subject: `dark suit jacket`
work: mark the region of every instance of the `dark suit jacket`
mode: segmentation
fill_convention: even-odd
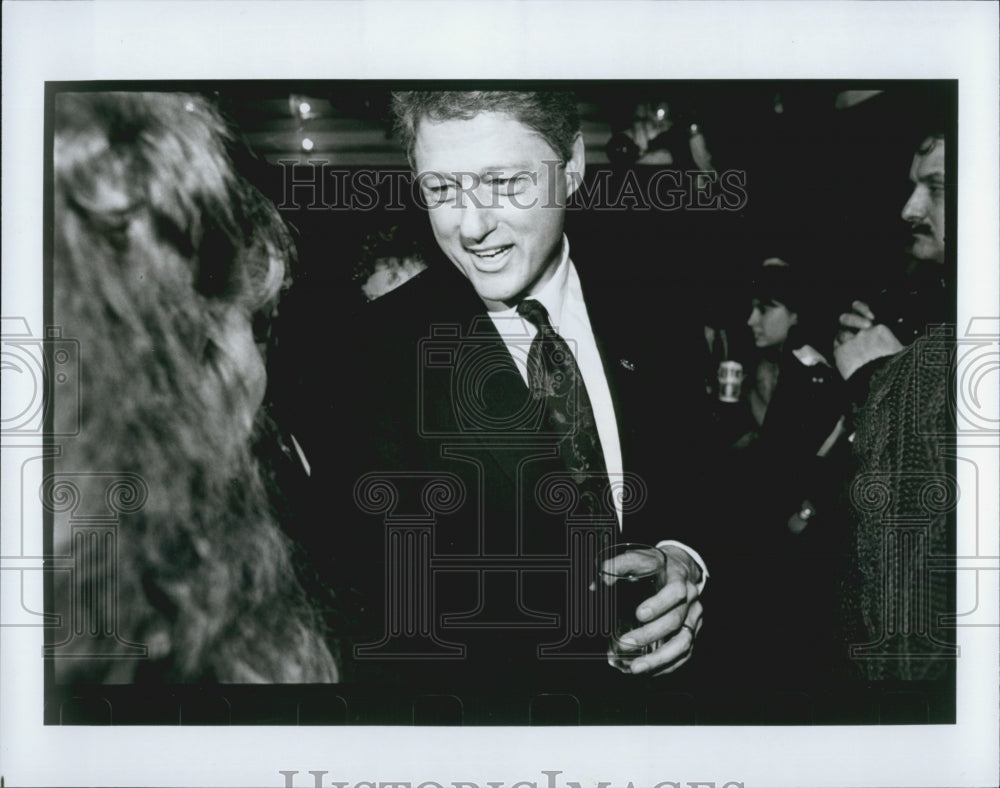
[[[347,396],[335,395],[322,436],[333,439],[320,451],[309,451],[319,488],[336,500],[334,522],[317,526],[331,538],[330,553],[338,553],[341,584],[347,576],[360,602],[363,635],[355,640],[355,676],[375,675],[372,669],[437,686],[517,674],[517,684],[549,689],[563,681],[600,680],[616,675],[603,658],[606,640],[592,603],[593,555],[602,538],[654,543],[665,538],[686,542],[707,557],[695,513],[702,511],[700,443],[693,411],[703,397],[699,376],[671,376],[678,367],[676,348],[664,344],[663,294],[643,294],[577,262],[588,310],[615,405],[626,478],[624,530],[619,534],[613,508],[589,517],[576,506],[571,487],[562,485],[551,439],[538,429],[539,413],[500,336],[468,281],[446,263],[432,268],[369,306],[352,336],[343,338],[351,363],[332,382]],[[343,544],[351,544],[351,556],[345,563]]]

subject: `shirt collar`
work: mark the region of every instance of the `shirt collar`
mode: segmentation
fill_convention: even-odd
[[[568,287],[570,269],[569,246],[568,240],[564,234],[562,240],[561,259],[552,277],[536,292],[530,293],[528,297],[538,301],[544,306],[548,313],[550,322],[557,330],[561,323]],[[516,307],[489,313],[491,317],[495,320],[517,316]]]

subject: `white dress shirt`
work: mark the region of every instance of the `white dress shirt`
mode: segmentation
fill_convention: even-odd
[[[578,274],[569,256],[569,243],[564,235],[561,259],[553,276],[529,297],[540,302],[547,310],[552,327],[568,344],[580,370],[593,410],[609,479],[621,478],[623,467],[618,427],[611,393],[587,311]],[[536,327],[517,313],[516,307],[488,313],[509,351],[524,381],[528,384],[527,350],[537,331]],[[682,543],[667,540],[659,542],[658,546],[677,546],[689,553],[702,570],[701,590],[708,575],[706,566],[697,552]],[[619,530],[622,526],[623,516],[620,496],[614,496]]]

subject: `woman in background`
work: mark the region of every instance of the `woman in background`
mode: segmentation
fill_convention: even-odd
[[[736,666],[758,679],[765,674],[775,681],[823,678],[835,665],[835,574],[844,536],[842,519],[833,514],[838,477],[820,457],[829,437],[836,434],[841,408],[840,377],[811,342],[810,326],[823,323],[821,308],[813,294],[818,282],[802,283],[792,266],[780,258],[768,258],[756,272],[750,292],[750,313],[746,321],[759,354],[742,386],[748,429],[730,452],[724,473],[737,512],[725,534],[719,534],[727,554],[714,573],[718,625],[725,630],[729,650],[740,643],[740,653],[754,655]],[[756,599],[783,600],[765,621],[754,615]]]
[[[748,327],[752,330],[755,348],[761,351],[745,396],[756,427],[750,438],[766,456],[768,460],[789,466],[787,470],[793,473],[799,462],[815,456],[837,424],[842,404],[838,375],[814,344],[819,344],[809,328],[817,323],[818,304],[806,286],[798,280],[791,266],[782,259],[774,257],[764,261],[754,278]]]

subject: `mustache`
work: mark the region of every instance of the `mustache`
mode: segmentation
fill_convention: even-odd
[[[929,224],[925,223],[920,223],[910,225],[910,233],[917,235],[922,235],[933,236],[933,230]]]

